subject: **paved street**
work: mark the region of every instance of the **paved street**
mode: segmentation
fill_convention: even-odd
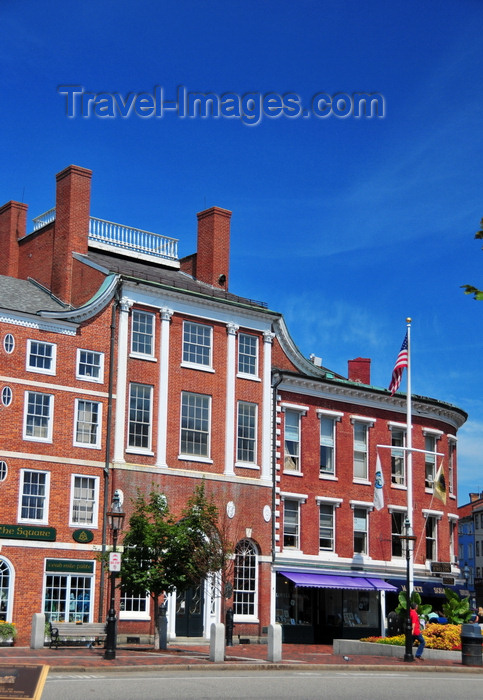
[[[186,698],[206,699],[219,698],[240,700],[253,698],[301,700],[311,698],[329,698],[333,700],[388,700],[405,700],[409,698],[436,697],[440,700],[465,700],[479,695],[481,684],[481,674],[464,674],[439,671],[414,673],[383,671],[333,671],[329,669],[321,671],[292,670],[288,671],[237,671],[206,669],[186,673],[141,671],[127,673],[49,674],[41,700],[57,700],[62,697],[67,697],[71,700],[85,700],[91,696],[99,700],[132,700],[135,696],[147,700],[178,700]]]

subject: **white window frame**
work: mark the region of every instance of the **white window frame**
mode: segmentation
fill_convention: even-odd
[[[364,417],[366,416],[351,416],[351,422],[353,425],[353,481],[356,482],[370,483],[369,478],[369,430],[375,423],[375,419]],[[356,453],[364,456],[363,462],[365,475],[356,475],[355,471],[356,461]],[[356,426],[359,427],[361,426],[365,428],[365,441],[356,440]]]
[[[56,368],[57,346],[56,344],[44,341],[29,339],[27,341],[26,366],[26,371],[48,375],[52,376],[56,374]],[[48,369],[31,365],[32,351],[32,345],[33,343],[43,346],[52,348],[51,365]]]
[[[336,451],[337,439],[337,424],[343,416],[343,413],[339,412],[322,409],[315,409],[320,423],[319,428],[319,440],[320,444],[319,465],[319,478],[324,479],[337,479],[336,469],[337,449]],[[321,464],[322,461],[321,456],[322,448],[326,448],[331,449],[333,467],[331,471],[323,470]],[[330,420],[332,423],[332,438],[322,437],[322,420]]]
[[[362,530],[355,530],[355,510],[364,510],[366,513],[365,519],[366,523],[365,538],[365,552],[356,552],[354,546],[354,555],[358,555],[369,558],[370,546],[370,542],[369,538],[370,532],[370,521],[369,514],[374,510],[374,504],[371,502],[352,500],[349,502],[352,510],[354,511],[353,516],[353,542],[355,545],[355,532],[365,532]]]
[[[74,446],[90,449],[101,449],[102,422],[102,412],[103,406],[101,402],[91,401],[90,399],[76,398],[75,400],[74,427],[73,442]],[[96,430],[96,443],[88,443],[77,440],[77,431],[79,420],[79,406],[80,402],[84,402],[98,406]]]
[[[141,358],[154,358],[155,352],[156,317],[154,313],[146,311],[142,309],[131,309],[131,341],[130,352],[131,356]],[[142,317],[151,319],[152,324],[150,333],[143,331],[134,331],[135,317]],[[134,340],[137,333],[140,337],[150,338],[151,352],[143,352],[137,349],[134,349]]]
[[[95,574],[85,573],[61,572],[57,574],[51,571],[44,571],[44,577],[42,601],[42,610],[45,611],[46,618],[53,622],[70,622],[78,622],[85,621],[83,617],[87,617],[87,622],[92,622],[94,616],[95,598],[96,594],[95,587]],[[88,614],[85,610],[85,602],[80,601],[84,608],[83,612],[79,613],[72,612],[70,602],[73,589],[72,583],[74,579],[82,578],[90,581],[89,589]],[[54,590],[65,590],[65,597],[61,599],[65,604],[64,617],[61,617],[60,612],[51,616],[50,612],[46,611],[47,579],[50,577],[56,579],[56,585],[52,586]],[[75,601],[73,604],[79,603],[79,601]]]
[[[23,436],[23,440],[30,441],[49,443],[52,442],[54,407],[54,395],[36,391],[26,390],[24,396]],[[31,394],[49,398],[48,407],[48,415],[46,418],[47,434],[45,437],[41,437],[34,435],[27,435],[27,420],[29,416],[34,414],[29,414],[29,398]]]
[[[76,473],[71,475],[71,490],[70,505],[69,526],[72,527],[94,529],[98,528],[99,495],[99,477],[85,474]],[[74,519],[75,487],[76,479],[86,479],[93,480],[94,491],[93,506],[93,517],[92,522],[77,520]]]
[[[455,498],[455,490],[454,486],[455,476],[457,468],[457,437],[453,435],[448,435],[448,492],[450,497]]]
[[[12,333],[8,333],[4,336],[3,341],[3,345],[4,349],[7,354],[12,354],[15,348],[15,338]]]
[[[259,338],[255,335],[243,332],[238,332],[238,346],[237,369],[238,377],[254,379],[252,378],[258,378],[259,374]],[[254,369],[250,372],[245,371],[240,367],[242,358],[254,358]],[[242,344],[245,343],[245,339],[250,339],[251,346],[250,350],[254,350],[254,353],[242,352]]]
[[[48,524],[49,520],[50,488],[50,472],[48,471],[38,470],[25,468],[20,470],[20,483],[19,490],[18,513],[18,522],[22,523],[41,524]],[[26,474],[32,474],[32,473],[45,475],[45,493],[43,497],[43,504],[42,509],[43,513],[42,518],[28,518],[22,517],[22,503],[24,495],[27,496],[24,492]],[[34,494],[34,498],[39,496]]]
[[[13,394],[12,390],[10,386],[7,385],[2,388],[1,393],[1,402],[3,406],[7,407],[11,405],[13,398]]]
[[[76,380],[98,383],[103,383],[104,379],[104,353],[83,348],[77,348],[76,367]],[[99,358],[99,364],[89,363],[87,362],[81,363],[81,353],[88,353]],[[86,374],[81,374],[80,370],[81,364],[87,367],[98,368],[98,376]]]
[[[237,406],[237,436],[236,459],[236,464],[255,466],[257,465],[258,443],[258,406],[256,403],[244,401],[238,401]],[[240,410],[242,406],[246,406],[253,410],[253,415],[249,416],[250,420],[253,420],[253,426],[240,425],[241,414]],[[239,456],[244,450],[240,450],[240,441],[249,441],[252,445],[253,455],[253,459],[249,460],[243,459]],[[253,430],[253,436],[247,436],[239,433],[247,432]]]
[[[389,424],[389,428],[391,432],[391,486],[398,488],[407,488],[406,477],[406,449],[405,451],[407,435],[406,425],[394,424]],[[400,433],[402,436],[402,446],[393,445],[393,441],[396,433]],[[396,468],[397,463],[396,460],[402,460],[402,472],[399,472]]]
[[[434,493],[434,481],[436,476],[438,465],[437,467],[438,451],[438,441],[443,433],[440,431],[429,429],[423,429],[423,433],[425,445],[424,462],[425,486],[425,491],[428,493]],[[432,440],[432,445],[434,445],[434,449],[428,449],[427,441]]]
[[[121,588],[120,598],[119,619],[128,620],[150,620],[151,618],[150,611],[151,597],[149,593],[142,595],[136,595],[128,593]],[[130,610],[127,611],[122,608],[124,601],[128,598],[134,600],[143,601],[145,604],[145,610],[134,611]]]
[[[182,351],[181,366],[198,369],[206,371],[213,371],[213,326],[189,320],[184,320],[182,328]],[[197,348],[201,348],[202,354],[204,348],[208,348],[207,361],[199,362],[193,361],[189,359],[185,359],[185,353],[189,353],[189,347]],[[188,332],[188,327],[201,329],[202,336],[208,340],[208,343],[195,342],[187,339],[185,334]]]
[[[236,559],[238,554],[237,549],[246,543],[251,549],[254,562],[253,578],[249,578],[249,585],[245,588],[236,588],[237,581],[234,574],[233,608],[235,612],[235,598],[237,594],[243,594],[253,597],[249,604],[253,606],[253,613],[245,613],[234,612],[234,622],[258,622],[258,609],[259,587],[259,552],[257,547],[253,541],[248,538],[244,538],[236,544],[234,554],[234,566],[236,566]],[[243,581],[247,580],[244,576]]]
[[[126,452],[133,453],[152,454],[152,438],[153,416],[153,386],[139,382],[131,382],[129,386],[128,411],[127,447]],[[131,402],[133,398],[133,393],[134,387],[141,387],[148,390],[149,394],[148,398],[149,404],[149,421],[147,422],[138,420],[134,421],[131,420]],[[131,444],[131,425],[148,425],[147,441],[147,445],[139,445]],[[143,401],[147,398],[144,395]]]
[[[180,425],[179,448],[179,459],[203,462],[211,462],[211,445],[212,427],[211,423],[212,413],[212,396],[196,392],[186,391],[181,392],[180,411]],[[202,407],[203,411],[207,409],[207,422],[208,428],[206,431],[202,430],[196,430],[193,428],[184,427],[183,422],[183,409],[185,406],[184,399],[191,396],[200,397],[206,400],[206,406]],[[207,438],[206,444],[207,450],[207,455],[181,451],[183,443],[182,436],[184,430],[195,433],[206,434]],[[185,408],[190,408],[188,403]]]
[[[8,622],[12,622],[13,603],[13,599],[15,587],[15,573],[14,568],[9,560],[4,556],[0,556],[0,594],[2,601],[2,605],[5,606],[5,610],[0,610],[0,620]]]
[[[284,422],[284,446],[283,468],[285,473],[302,476],[302,466],[301,462],[302,456],[302,446],[301,442],[302,434],[302,429],[301,418],[306,415],[309,407],[283,402],[280,405],[285,415]],[[287,412],[296,415],[298,414],[297,440],[290,440],[298,445],[298,452],[296,455],[287,452],[286,445],[287,440],[286,421],[286,416]],[[294,456],[296,458],[295,467],[286,466],[289,461],[293,461]]]

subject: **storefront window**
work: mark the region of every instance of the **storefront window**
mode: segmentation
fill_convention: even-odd
[[[0,620],[4,621],[8,621],[8,614],[10,591],[10,584],[11,580],[10,573],[10,569],[6,561],[0,560]]]
[[[91,594],[92,576],[60,575],[46,574],[44,611],[49,621],[70,622],[91,622]]]

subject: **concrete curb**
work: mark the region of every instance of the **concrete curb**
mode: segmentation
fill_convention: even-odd
[[[292,671],[296,669],[297,673],[305,671],[358,671],[409,672],[429,672],[478,673],[483,674],[483,667],[461,666],[448,667],[442,666],[434,666],[430,664],[410,663],[390,665],[355,663],[348,662],[344,664],[277,663],[273,664],[262,663],[258,664],[246,663],[217,663],[129,666],[97,667],[73,666],[49,666],[49,672],[56,673],[126,673],[157,672],[161,674],[168,672],[215,671]]]

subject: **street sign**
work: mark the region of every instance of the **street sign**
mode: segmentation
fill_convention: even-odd
[[[109,557],[109,572],[120,572],[121,568],[121,552],[110,552]]]

